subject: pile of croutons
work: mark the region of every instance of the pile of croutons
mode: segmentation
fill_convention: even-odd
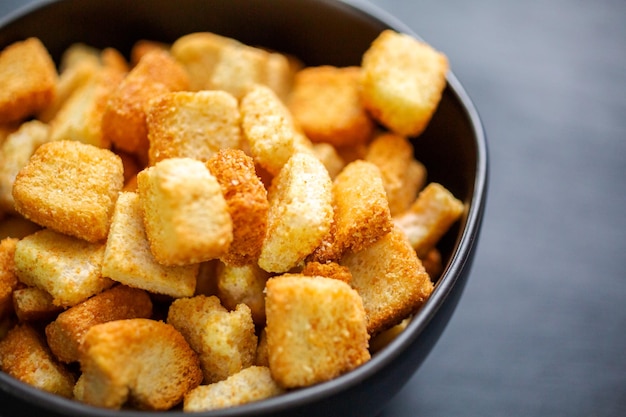
[[[308,67],[292,56],[252,46],[212,33],[192,33],[167,44],[146,40],[137,41],[127,59],[115,49],[76,44],[68,47],[57,67],[39,39],[31,38],[10,45],[0,53],[0,288],[0,368],[5,373],[48,392],[101,407],[197,411],[240,405],[329,380],[366,363],[427,300],[443,267],[436,243],[461,216],[465,206],[440,184],[428,183],[426,168],[416,159],[409,137],[418,136],[428,124],[442,96],[448,64],[445,56],[410,36],[387,30],[374,40],[358,66],[342,68],[330,66]]]

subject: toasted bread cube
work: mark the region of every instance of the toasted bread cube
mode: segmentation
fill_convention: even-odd
[[[267,294],[266,305],[267,323],[266,327],[270,370],[273,378],[283,388],[294,388],[308,386],[334,378],[361,365],[370,359],[368,348],[369,335],[366,330],[366,319],[361,298],[347,283],[334,279],[322,277],[310,277],[298,274],[286,274],[270,279],[267,283]]]
[[[46,346],[44,340],[29,324],[18,325],[8,332],[5,338],[0,341],[0,370],[23,382],[45,391],[71,399],[75,380],[71,373],[56,361]]]
[[[404,233],[398,228],[394,228],[373,244],[356,253],[350,252],[343,257],[340,264],[349,268],[352,275],[351,285],[361,296],[367,316],[367,329],[370,334],[375,334],[396,325],[409,315],[417,311],[429,297],[433,289],[433,285],[421,262],[418,258]]]
[[[393,225],[380,171],[373,163],[357,160],[347,165],[333,182],[334,216],[331,232],[315,251],[309,260],[324,263],[331,261],[338,261],[347,250],[356,252],[370,245],[390,231]]]
[[[41,225],[62,233],[92,242],[102,241],[107,235],[113,209],[119,192],[123,185],[123,166],[120,157],[109,150],[74,141],[57,141],[46,143],[37,149],[27,164],[17,175],[13,189],[16,210],[25,217]]]
[[[295,76],[293,89],[289,97],[289,107],[296,121],[302,128],[305,134],[314,142],[322,142],[329,143],[335,146],[351,146],[366,143],[370,138],[374,130],[375,124],[364,107],[360,97],[361,75],[361,69],[357,67],[347,67],[341,68],[330,66],[320,66],[318,67],[307,67],[298,72]]]
[[[363,56],[362,61],[363,76],[362,83],[362,94],[364,105],[376,119],[392,131],[404,136],[417,136],[424,130],[432,117],[441,99],[443,91],[446,86],[446,76],[449,66],[446,56],[425,43],[419,41],[407,34],[402,34],[386,29],[377,37]]]
[[[221,149],[232,148],[239,148],[243,137],[240,126],[240,115],[237,99],[225,91],[200,91],[198,92],[174,92],[166,94],[152,101],[147,111],[147,118],[148,136],[150,144],[149,153],[149,163],[153,165],[166,158],[181,157],[189,157],[205,162]]]
[[[146,39],[140,39],[134,43],[131,49],[130,56],[130,63],[131,67],[136,66],[142,57],[155,50],[167,51],[171,52],[169,44],[152,40]]]
[[[207,163],[208,168],[218,181],[227,204],[229,213],[233,223],[233,240],[230,245],[228,252],[220,258],[224,263],[235,266],[243,266],[249,264],[256,264],[261,251],[262,244],[266,233],[269,204],[266,189],[256,173],[253,159],[240,150],[232,149],[224,149],[215,154]]]
[[[217,295],[224,306],[230,310],[235,310],[238,304],[245,304],[250,308],[252,317],[255,325],[265,325],[265,296],[264,292],[266,282],[271,275],[255,264],[250,264],[242,266],[231,266],[221,263],[217,267],[216,275],[217,281]]]
[[[315,143],[312,147],[312,152],[324,165],[329,173],[332,180],[342,171],[346,164],[345,162],[334,146],[327,143]]]
[[[94,47],[81,42],[76,42],[67,47],[62,53],[59,67],[62,74],[72,68],[76,67],[82,63],[89,62],[100,66],[100,50]]]
[[[13,293],[13,304],[16,316],[20,322],[48,321],[54,319],[64,308],[54,304],[53,298],[48,292],[36,287],[25,287],[16,289]]]
[[[15,273],[14,256],[16,246],[18,239],[12,238],[5,238],[0,241],[0,320],[10,315],[13,311],[12,296],[14,291],[18,285],[18,280]]]
[[[185,90],[188,86],[188,77],[183,67],[177,62],[165,51],[153,51],[143,57],[137,65],[130,71],[110,97],[102,119],[102,125],[103,135],[109,139],[116,148],[135,154],[147,159],[149,145],[147,133],[146,114],[147,107],[150,101],[159,95],[167,92]]]
[[[117,320],[137,318],[150,318],[152,314],[152,303],[148,294],[142,290],[121,285],[117,285],[80,303],[59,314],[55,320],[46,326],[45,332],[50,349],[59,360],[66,363],[74,362],[79,360],[79,350],[87,331],[94,325]]]
[[[117,49],[112,47],[108,47],[103,49],[100,53],[100,59],[102,66],[106,69],[112,70],[116,72],[125,74],[129,72],[131,68],[128,62],[122,53]]]
[[[0,78],[2,82],[2,88],[0,88],[0,123],[6,123],[20,121],[39,112],[52,102],[56,93],[57,73],[55,65],[44,45],[36,38],[29,38],[23,41],[13,43],[4,49],[0,54]]]
[[[9,237],[21,239],[41,229],[41,226],[19,215],[7,215],[0,222],[0,240]]]
[[[449,229],[461,216],[464,210],[464,204],[442,185],[437,183],[429,183],[420,193],[407,212],[395,218],[394,222],[406,233],[412,246],[417,253],[419,257],[424,257],[436,244]]]
[[[92,243],[55,232],[49,229],[43,229],[19,241],[16,246],[14,258],[15,264],[15,271],[20,281],[30,286],[35,286],[51,294],[55,305],[65,307],[70,307],[108,288],[113,285],[113,281],[101,275],[101,267],[105,248],[104,243]]]
[[[15,213],[14,202],[12,191],[16,176],[23,167],[26,166],[30,158],[39,146],[49,141],[49,125],[36,120],[32,120],[24,123],[15,131],[7,136],[6,140],[0,145],[0,210],[9,213]]]
[[[409,140],[405,137],[391,133],[383,133],[375,138],[369,145],[365,160],[374,164],[378,167],[381,173],[391,215],[395,216],[407,210],[416,197],[419,190],[423,188],[426,178],[426,168],[414,158],[413,147]]]
[[[340,280],[349,284],[352,278],[351,274],[348,268],[335,262],[322,263],[313,261],[311,262],[307,262],[301,273],[307,276],[321,276]]]
[[[132,192],[122,192],[119,197],[114,212],[112,222],[105,249],[102,268],[102,274],[116,281],[129,286],[143,289],[152,293],[168,295],[174,297],[188,297],[194,294],[199,265],[195,264],[187,266],[165,266],[160,264],[155,260],[146,236],[139,196]]]
[[[243,132],[250,145],[250,152],[256,162],[273,175],[277,175],[282,167],[297,150],[297,134],[291,114],[275,93],[268,87],[255,84],[241,100],[240,105]]]
[[[238,43],[227,45],[222,48],[219,53],[218,59],[213,69],[209,83],[211,88],[214,89],[227,91],[239,99],[255,84],[264,84],[267,69],[268,53],[260,49]]]
[[[269,368],[258,366],[251,366],[227,378],[226,380],[208,385],[201,385],[190,391],[185,397],[183,409],[186,412],[208,411],[241,405],[273,397],[281,394],[285,391],[272,379]]]
[[[82,401],[91,405],[113,409],[119,409],[128,401],[145,410],[167,410],[182,401],[185,395],[201,383],[202,377],[198,357],[183,337],[173,326],[159,321],[142,318],[118,320],[95,325],[87,331],[81,349],[80,362],[83,373],[79,394]]]
[[[164,265],[187,265],[218,258],[226,253],[233,238],[232,223],[228,208],[217,179],[212,175],[203,162],[189,158],[171,158],[163,160],[139,173],[137,177],[139,194],[143,209],[145,228],[152,252],[157,260]]]
[[[254,364],[257,344],[257,339],[250,309],[244,304],[239,304],[233,311],[229,311],[224,308],[217,297],[199,295],[192,298],[177,299],[171,305],[168,312],[167,321],[183,334],[189,344],[199,356],[205,384],[221,381]]]
[[[265,79],[263,83],[273,90],[280,99],[285,103],[292,88],[294,75],[296,71],[297,66],[294,67],[294,62],[290,61],[289,57],[281,53],[275,52],[269,52],[267,58]]]
[[[269,272],[285,272],[298,265],[318,246],[329,232],[333,218],[332,195],[332,182],[323,164],[315,157],[306,153],[296,153],[286,164],[272,183],[268,196],[270,205],[267,230],[258,263],[260,267]]]

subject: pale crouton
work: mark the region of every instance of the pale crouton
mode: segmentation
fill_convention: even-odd
[[[414,158],[413,147],[409,140],[405,137],[391,133],[383,133],[375,138],[369,145],[365,160],[374,164],[378,167],[381,173],[391,215],[395,216],[407,210],[416,197],[419,190],[424,186],[426,179],[426,168]]]
[[[184,69],[165,51],[152,51],[143,57],[137,65],[130,71],[110,97],[102,119],[102,125],[103,135],[108,138],[116,148],[138,155],[143,158],[147,159],[149,146],[146,122],[146,109],[150,101],[159,95],[167,92],[185,90],[188,86],[188,77]]]
[[[324,165],[329,173],[331,179],[334,179],[341,171],[345,166],[346,164],[345,162],[334,146],[327,143],[315,143],[312,147],[312,152]]]
[[[362,57],[362,94],[364,105],[375,118],[392,131],[405,136],[417,136],[426,128],[440,101],[446,84],[446,76],[449,66],[446,56],[434,49],[429,45],[419,41],[407,34],[402,34],[386,29],[374,41]]]
[[[330,66],[320,66],[318,67],[307,67],[298,72],[295,76],[293,88],[289,97],[288,106],[292,113],[295,120],[312,141],[329,143],[335,146],[352,146],[365,143],[369,140],[375,128],[375,124],[363,106],[360,94],[360,85],[361,70],[357,67],[347,67],[341,68]]]
[[[207,163],[208,168],[218,181],[227,204],[229,213],[233,223],[233,238],[228,251],[220,258],[224,263],[235,266],[241,266],[249,264],[256,264],[260,253],[267,226],[267,220],[269,205],[266,189],[256,173],[254,161],[241,150],[231,149],[224,149],[215,154]]]
[[[37,149],[27,164],[17,175],[13,189],[16,210],[25,217],[45,227],[91,242],[101,241],[107,236],[111,215],[119,192],[123,185],[123,166],[120,158],[111,151],[75,141],[57,141],[44,144]]]
[[[176,92],[165,94],[151,102],[147,110],[147,123],[149,144],[149,164],[153,165],[166,158],[181,157],[189,157],[205,162],[221,149],[232,148],[239,148],[243,137],[240,126],[240,115],[237,99],[225,91],[200,91],[198,92]]]
[[[15,213],[14,200],[12,192],[16,176],[23,167],[26,166],[30,158],[39,146],[47,142],[49,138],[49,125],[36,120],[32,120],[24,123],[15,131],[7,136],[6,140],[0,145],[0,210],[9,213]]]
[[[200,161],[189,158],[171,158],[163,160],[139,173],[137,177],[139,194],[142,205],[145,228],[152,252],[157,261],[165,265],[187,265],[218,258],[226,253],[233,238],[233,226],[227,205],[218,182],[205,165]]]
[[[52,102],[56,93],[57,73],[55,65],[44,45],[36,38],[28,38],[28,39],[11,44],[0,53],[0,80],[2,80],[0,91],[0,123],[6,123],[24,120],[42,110]]]
[[[366,328],[366,319],[361,298],[348,284],[339,280],[322,277],[311,277],[295,274],[285,274],[268,280],[266,305],[267,323],[266,327],[270,370],[273,378],[281,387],[288,388],[304,387],[329,380],[355,368],[369,360],[368,342],[369,338]]]
[[[173,326],[159,321],[141,318],[118,320],[92,326],[86,333],[81,349],[80,361],[82,373],[80,392],[81,400],[91,405],[113,409],[120,409],[126,402],[130,402],[140,409],[155,410],[166,410],[181,402],[186,394],[203,380],[198,358],[183,337]]]
[[[352,278],[351,274],[348,268],[335,262],[322,263],[313,261],[314,262],[307,262],[301,273],[307,276],[321,276],[340,280],[349,284]]]
[[[340,264],[349,268],[352,275],[351,285],[361,296],[367,317],[367,328],[369,333],[374,334],[387,329],[397,324],[409,315],[417,311],[428,298],[433,288],[432,282],[403,232],[399,228],[394,228],[378,241],[356,253],[348,253],[341,259]]]
[[[263,83],[273,90],[280,99],[285,102],[292,88],[294,75],[297,69],[299,69],[301,64],[295,58],[291,58],[281,53],[274,52],[270,52],[267,56],[265,79]]]
[[[298,265],[318,246],[329,232],[333,218],[332,195],[332,182],[324,165],[315,157],[306,153],[296,153],[285,165],[278,175],[274,179],[268,193],[268,197],[270,205],[267,230],[258,263],[260,267],[269,272],[285,272]]]
[[[265,325],[265,296],[264,292],[266,282],[271,275],[255,264],[250,264],[242,266],[231,266],[221,263],[217,267],[216,273],[217,289],[216,295],[218,296],[222,304],[229,310],[235,310],[238,304],[245,304],[250,308],[252,317],[255,325]]]
[[[442,185],[437,183],[429,183],[419,194],[409,210],[394,219],[395,224],[399,226],[407,235],[412,246],[417,253],[419,257],[424,257],[449,229],[451,225],[459,219],[464,210],[464,204]]]
[[[217,297],[199,295],[192,298],[184,298],[175,300],[171,305],[168,312],[167,321],[183,334],[189,344],[199,356],[205,385],[223,380],[245,368],[254,364],[257,342],[257,338],[250,310],[245,304],[239,304],[233,311],[229,311],[224,308]]]
[[[16,246],[18,239],[12,238],[5,238],[0,241],[0,319],[5,318],[13,312],[12,296],[14,291],[18,285],[18,280],[15,273],[14,256]]]
[[[92,243],[55,232],[49,229],[44,229],[20,240],[16,245],[14,258],[15,264],[15,272],[20,281],[30,286],[35,286],[49,293],[53,298],[54,305],[67,307],[77,304],[91,296],[97,294],[113,285],[113,281],[101,275],[102,260],[105,248],[104,243]]]
[[[226,45],[226,46],[220,49],[217,61],[212,71],[209,83],[210,89],[225,90],[239,99],[255,84],[264,84],[266,77],[268,57],[268,53],[260,49],[248,46],[240,43]]]
[[[199,266],[195,264],[187,266],[165,266],[160,264],[155,260],[146,236],[139,197],[135,192],[121,192],[115,208],[103,258],[102,274],[118,282],[154,293],[168,295],[174,297],[188,297],[194,294]]]
[[[48,292],[36,287],[25,287],[16,289],[13,293],[13,304],[16,316],[20,322],[40,322],[49,321],[55,318],[64,308],[53,303],[53,298]]]
[[[285,106],[270,88],[260,85],[254,85],[241,100],[240,105],[243,132],[249,144],[251,154],[257,163],[273,175],[277,175],[282,167],[297,150],[297,134],[291,114]]]
[[[89,62],[100,66],[100,50],[94,47],[81,42],[75,42],[67,47],[63,52],[61,56],[59,67],[61,74],[74,67],[86,62]]]
[[[148,294],[142,290],[121,285],[117,285],[74,306],[63,312],[52,322],[46,326],[45,331],[49,348],[60,361],[67,363],[78,361],[79,357],[79,349],[84,339],[86,332],[94,325],[116,320],[136,318],[150,318],[152,314],[152,303]]]
[[[21,324],[13,328],[0,342],[0,370],[23,382],[45,391],[71,399],[75,380],[71,373],[56,361],[46,346],[44,340],[32,326],[25,324]]]
[[[273,397],[281,394],[285,391],[272,379],[269,367],[251,366],[227,378],[226,380],[208,385],[201,385],[192,390],[185,396],[183,410],[186,412],[193,412],[213,410],[241,405]]]

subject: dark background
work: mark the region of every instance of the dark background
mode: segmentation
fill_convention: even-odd
[[[417,373],[385,410],[381,417],[436,416],[524,416],[617,417],[626,415],[626,102],[626,2],[622,0],[503,0],[370,0],[393,15],[450,58],[452,70],[469,93],[483,118],[490,151],[490,188],[484,224],[472,275],[456,312],[438,344]],[[0,0],[0,17],[31,0]],[[4,394],[0,399],[0,416],[20,415],[7,404]]]

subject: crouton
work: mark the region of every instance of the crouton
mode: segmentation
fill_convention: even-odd
[[[233,311],[229,311],[221,305],[220,300],[214,296],[208,297],[201,295],[190,298],[176,299],[171,305],[168,312],[167,321],[183,334],[189,344],[199,356],[205,385],[223,380],[245,368],[254,364],[257,342],[257,338],[250,310],[245,304],[239,304]]]
[[[334,378],[367,362],[370,358],[368,347],[369,336],[366,330],[366,319],[361,298],[348,284],[339,280],[322,277],[312,277],[296,274],[285,274],[271,279],[267,283],[267,295],[266,304],[267,324],[266,329],[267,335],[269,367],[273,378],[282,388],[292,388],[308,386]]]
[[[306,153],[296,153],[286,164],[272,183],[268,195],[270,205],[267,230],[258,263],[260,267],[269,272],[285,272],[298,265],[318,246],[329,232],[333,218],[332,195],[332,182],[323,164],[315,157]]]
[[[365,143],[369,140],[375,128],[375,124],[363,106],[360,95],[360,84],[361,70],[357,67],[349,67],[341,68],[330,66],[320,66],[318,67],[307,67],[296,73],[293,88],[289,97],[288,106],[294,118],[306,135],[314,142],[322,142],[329,143],[335,146],[352,146]]]
[[[105,247],[103,243],[92,243],[55,232],[49,229],[44,229],[20,240],[16,245],[14,258],[15,264],[15,272],[19,280],[29,286],[35,286],[49,293],[53,298],[54,305],[66,307],[74,305],[108,288],[113,285],[113,281],[101,275],[102,261]]]
[[[137,177],[139,194],[142,205],[145,228],[152,252],[156,260],[163,265],[187,265],[218,258],[226,253],[233,238],[233,226],[226,202],[217,179],[212,175],[203,162],[189,158],[171,158],[163,160],[139,173]]]
[[[22,168],[27,165],[30,158],[39,146],[49,141],[49,125],[36,120],[32,120],[24,123],[15,131],[7,136],[6,140],[0,145],[0,210],[9,213],[15,213],[13,193],[13,186],[17,175]]]
[[[30,287],[19,288],[13,291],[13,306],[17,317],[20,322],[43,322],[53,320],[64,308],[54,304],[53,298],[48,292],[36,287]]]
[[[222,263],[218,263],[216,274],[217,280],[217,290],[216,294],[219,298],[224,307],[230,310],[235,310],[238,304],[245,304],[250,308],[252,317],[255,325],[260,326],[265,325],[265,284],[271,275],[255,264],[250,264],[242,266],[230,266]]]
[[[426,179],[426,168],[414,158],[413,147],[409,140],[405,137],[391,133],[384,133],[377,136],[369,145],[365,160],[376,165],[380,170],[390,210],[392,217],[407,210],[416,197],[419,190],[424,186]]]
[[[28,39],[11,44],[0,53],[0,78],[2,82],[0,90],[0,123],[7,123],[21,121],[39,112],[52,102],[56,93],[57,73],[55,65],[44,45],[36,38],[28,38]]]
[[[352,278],[351,274],[348,268],[335,262],[322,263],[313,261],[314,262],[307,262],[301,272],[303,275],[310,276],[321,276],[340,280],[349,284]]]
[[[218,57],[210,77],[209,84],[211,89],[223,90],[230,93],[239,99],[255,84],[264,84],[266,77],[268,57],[268,53],[260,49],[249,46],[239,43],[233,44],[231,43],[220,49]]]
[[[128,401],[140,409],[153,410],[166,410],[181,402],[185,394],[199,385],[202,379],[198,358],[183,337],[173,326],[159,321],[141,318],[118,320],[95,325],[87,331],[79,354],[83,380],[80,389],[81,400],[91,405],[113,409],[119,409]]]
[[[71,399],[75,380],[71,373],[56,361],[35,329],[26,323],[16,326],[9,331],[5,338],[0,341],[0,370],[25,383],[48,392]]]
[[[84,339],[86,332],[94,325],[116,320],[139,318],[150,318],[152,314],[152,303],[148,294],[142,290],[121,285],[117,285],[74,306],[63,312],[52,322],[46,326],[45,332],[49,348],[60,361],[67,363],[79,361],[79,349]]]
[[[399,228],[394,228],[376,242],[360,251],[347,253],[340,261],[341,265],[348,267],[352,275],[351,285],[359,294],[363,301],[363,305],[367,316],[367,329],[370,334],[375,334],[396,325],[409,315],[417,311],[429,297],[433,287],[432,282],[403,232]]]
[[[16,246],[18,239],[12,238],[5,238],[0,241],[0,319],[5,318],[13,312],[12,295],[18,284],[18,280],[15,273],[14,256]]]
[[[102,262],[102,274],[116,281],[129,286],[143,289],[152,293],[168,295],[174,297],[188,297],[194,294],[199,265],[195,264],[187,266],[165,266],[158,263],[151,252],[149,243],[146,236],[139,197],[135,192],[121,192],[115,208]]]
[[[27,164],[17,175],[13,189],[16,210],[25,217],[41,225],[65,234],[92,242],[102,241],[107,236],[111,215],[119,192],[123,185],[123,166],[120,157],[108,150],[74,141],[57,141],[44,144],[37,149]]]
[[[233,239],[228,250],[221,258],[224,263],[235,266],[243,266],[249,264],[256,264],[260,253],[267,226],[267,220],[269,205],[266,189],[255,171],[254,161],[241,150],[231,149],[224,149],[215,154],[207,163],[208,168],[218,181],[227,204],[229,213],[233,223]]]
[[[236,406],[245,404],[269,398],[282,394],[285,391],[272,379],[269,367],[251,366],[227,378],[226,380],[208,385],[201,385],[192,390],[185,396],[183,410],[187,412],[207,411]]]
[[[437,183],[429,183],[419,194],[417,198],[406,212],[394,219],[394,223],[400,227],[407,235],[412,246],[419,257],[425,257],[428,253],[449,229],[451,225],[459,219],[464,210],[464,204],[442,185]]]
[[[169,44],[152,40],[146,39],[140,39],[134,43],[131,49],[130,54],[130,63],[131,67],[136,66],[142,57],[155,50],[167,51],[171,52]]]
[[[221,149],[232,148],[239,148],[243,137],[240,126],[240,114],[237,100],[227,92],[221,91],[202,91],[198,92],[175,92],[165,94],[151,102],[147,109],[147,124],[149,144],[149,164],[153,165],[166,158],[181,157],[189,157],[205,162]]]
[[[407,136],[417,136],[423,131],[430,121],[439,103],[446,84],[446,76],[449,66],[446,56],[426,44],[406,34],[402,34],[386,29],[376,38],[362,57],[362,93],[363,103],[373,117],[393,132]]]
[[[312,152],[324,165],[329,173],[332,180],[339,174],[346,164],[345,162],[334,146],[327,143],[315,143],[312,147]]]

